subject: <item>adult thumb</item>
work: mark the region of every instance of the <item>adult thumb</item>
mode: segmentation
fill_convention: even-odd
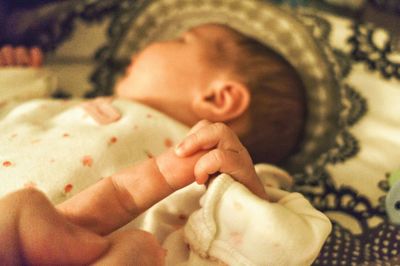
[[[109,244],[108,240],[88,230],[71,223],[57,211],[45,196],[40,192],[33,190],[25,190],[20,196],[18,200],[24,202],[21,206],[20,210],[18,227],[21,252],[23,259],[27,264],[40,265],[87,264],[92,262],[103,254],[108,248]]]

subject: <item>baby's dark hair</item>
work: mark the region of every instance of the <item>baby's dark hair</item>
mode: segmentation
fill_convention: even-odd
[[[303,84],[298,74],[292,65],[280,55],[257,40],[239,33],[233,29],[235,33],[234,44],[239,51],[228,61],[233,61],[233,72],[238,75],[249,89],[251,96],[250,109],[250,130],[240,136],[241,141],[246,147],[252,156],[254,163],[263,162],[276,163],[280,162],[293,153],[298,146],[304,130],[306,111],[305,92]]]

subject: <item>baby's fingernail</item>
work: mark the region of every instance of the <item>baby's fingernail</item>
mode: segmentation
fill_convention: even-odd
[[[196,179],[196,183],[199,185],[204,185],[206,183],[207,179],[205,181],[204,178],[200,179]]]
[[[176,155],[181,156],[182,156],[184,152],[183,143],[182,141],[181,143],[180,143],[175,147],[175,151]]]

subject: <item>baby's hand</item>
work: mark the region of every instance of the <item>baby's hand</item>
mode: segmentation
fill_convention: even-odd
[[[114,107],[111,105],[113,99],[110,97],[99,97],[95,99],[90,101],[88,101],[83,103],[82,106],[89,115],[98,123],[102,125],[106,125],[114,122],[119,120],[121,116],[120,112]]]
[[[199,151],[211,150],[199,159],[195,164],[194,173],[197,183],[203,184],[208,180],[209,176],[219,172],[228,174],[233,178],[244,185],[255,194],[261,198],[268,199],[261,182],[255,171],[254,165],[248,152],[234,132],[229,127],[222,123],[213,123],[203,120],[196,124],[190,131],[188,135],[175,149],[176,154],[180,157],[184,157],[189,156]]]
[[[0,48],[0,66],[20,66],[41,67],[43,60],[43,54],[40,49],[36,47],[28,49],[28,48],[20,46],[16,47],[13,47],[9,45]]]

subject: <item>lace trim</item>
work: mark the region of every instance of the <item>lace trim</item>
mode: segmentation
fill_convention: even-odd
[[[394,56],[394,51],[396,51],[396,40],[386,32],[384,32],[368,24],[355,24],[353,27],[353,35],[349,38],[349,42],[352,46],[351,57],[356,61],[362,62],[366,63],[369,69],[374,71],[378,71],[384,78],[389,79],[394,78],[400,80],[400,62],[395,61]],[[382,34],[384,35],[385,40],[382,41]],[[378,44],[378,38],[380,41]]]

